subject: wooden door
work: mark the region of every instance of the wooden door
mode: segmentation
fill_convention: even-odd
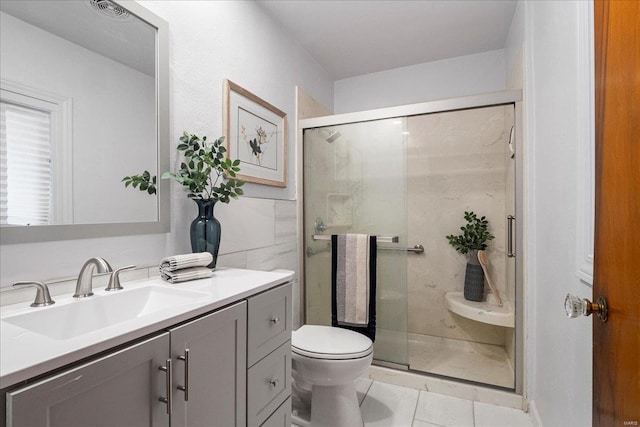
[[[640,1],[609,1],[595,0],[596,166],[595,252],[593,297],[607,297],[610,318],[604,323],[594,316],[593,325],[593,426],[640,426],[640,18]]]
[[[217,427],[246,426],[246,378],[247,374],[246,351],[247,302],[241,302],[171,330],[171,355],[173,362],[173,411],[171,419],[171,427],[194,427],[198,426]],[[188,350],[188,362],[179,358],[185,356],[185,350]]]
[[[169,345],[169,334],[165,333],[155,337],[29,385],[7,393],[7,427],[89,427],[154,427],[169,426],[170,421],[165,404],[159,401],[159,397],[166,397],[166,375],[158,368],[164,365],[168,355]]]

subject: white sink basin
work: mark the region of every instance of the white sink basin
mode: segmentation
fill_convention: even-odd
[[[203,293],[152,285],[136,289],[117,291],[74,300],[66,304],[60,305],[54,305],[3,319],[4,321],[38,334],[59,340],[65,340],[166,309],[195,302],[207,295]]]

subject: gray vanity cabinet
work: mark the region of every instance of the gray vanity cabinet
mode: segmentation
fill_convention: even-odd
[[[47,377],[6,391],[6,426],[11,427],[135,427],[175,427],[290,426],[291,398],[291,352],[290,345],[292,321],[291,284],[287,283],[215,311],[163,330],[151,338],[135,343]],[[168,400],[167,387],[172,391]]]
[[[169,419],[166,413],[166,406],[158,400],[158,396],[165,396],[165,373],[158,369],[166,363],[170,338],[168,332],[89,362],[8,393],[6,397],[7,401],[7,427],[62,427],[169,426]]]
[[[222,427],[246,425],[246,333],[247,303],[243,302],[169,330],[171,334],[171,356],[173,361],[173,407],[171,421],[171,427],[195,426]]]

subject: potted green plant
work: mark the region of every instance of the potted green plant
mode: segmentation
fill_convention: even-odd
[[[184,158],[176,172],[164,172],[161,179],[173,179],[184,187],[188,197],[195,201],[198,207],[198,216],[191,222],[190,231],[191,244],[193,253],[206,251],[212,254],[213,260],[209,267],[215,268],[220,244],[221,228],[219,221],[215,218],[213,210],[217,202],[229,203],[231,199],[236,199],[243,194],[242,187],[245,182],[235,177],[240,170],[240,161],[228,158],[225,154],[224,137],[220,137],[212,143],[208,143],[206,136],[200,137],[185,131],[179,139],[180,143],[177,148]],[[126,187],[131,186],[149,194],[156,194],[156,177],[151,175],[147,170],[141,174],[128,176],[122,179]]]
[[[488,231],[489,223],[485,216],[479,217],[472,211],[468,212],[464,211],[464,219],[468,222],[459,229],[463,232],[459,235],[450,235],[446,236],[450,244],[460,253],[469,255],[465,275],[464,298],[473,301],[482,301],[484,294],[484,281],[483,270],[478,259],[478,251],[486,249],[488,241],[496,237]]]

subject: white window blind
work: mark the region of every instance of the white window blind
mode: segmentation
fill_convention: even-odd
[[[52,189],[51,146],[52,133],[50,112],[4,102],[0,102],[0,206],[0,220],[1,224],[20,225],[43,225],[51,222],[53,204]]]

